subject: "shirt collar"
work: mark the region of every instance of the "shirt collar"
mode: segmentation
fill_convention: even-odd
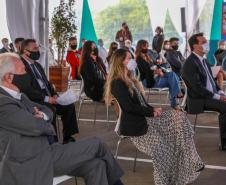
[[[3,89],[14,98],[18,100],[21,100],[21,93],[14,90],[8,88],[4,86],[0,85],[1,88]]]
[[[194,54],[198,57],[201,62],[205,59],[205,58],[199,55],[194,52],[192,53]]]
[[[28,59],[23,56],[22,57],[29,65],[34,64],[34,61],[32,61]]]

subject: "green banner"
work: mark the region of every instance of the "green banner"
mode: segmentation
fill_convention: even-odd
[[[211,30],[210,41],[210,50],[208,54],[208,60],[210,64],[214,64],[215,63],[214,58],[213,56],[215,51],[216,51],[218,47],[218,43],[220,39],[221,41],[221,34],[222,16],[222,6],[223,0],[215,0],[214,6],[214,10],[213,14]]]
[[[82,17],[81,25],[80,40],[79,47],[83,46],[82,45],[82,39],[90,40],[95,42],[97,45],[97,38],[93,22],[91,12],[89,7],[88,0],[83,0],[83,4]]]

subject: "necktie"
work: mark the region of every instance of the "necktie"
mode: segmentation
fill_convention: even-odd
[[[204,67],[206,72],[208,76],[213,89],[213,93],[217,93],[216,85],[212,76],[210,73],[206,63],[206,61],[204,58],[202,62],[203,62],[203,67]]]
[[[36,79],[37,80],[41,80],[45,88],[45,90],[48,96],[51,96],[51,94],[48,88],[47,84],[43,78],[40,73],[37,69],[34,64],[30,64],[31,67],[34,75]]]

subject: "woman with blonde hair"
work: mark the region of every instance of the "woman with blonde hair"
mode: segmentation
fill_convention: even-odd
[[[130,136],[133,143],[140,151],[145,153],[150,156],[153,161],[154,169],[154,179],[156,185],[185,185],[195,180],[198,176],[200,171],[204,169],[204,165],[201,160],[196,150],[193,138],[194,133],[191,125],[185,114],[181,111],[172,110],[164,111],[160,108],[151,107],[146,101],[144,97],[144,92],[141,84],[131,73],[126,67],[131,57],[130,53],[127,50],[119,49],[112,55],[110,70],[108,78],[105,88],[105,102],[109,104],[115,98],[118,102],[122,111],[121,118],[120,131],[122,135]]]

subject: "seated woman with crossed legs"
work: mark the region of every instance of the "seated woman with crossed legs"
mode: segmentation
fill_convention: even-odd
[[[142,86],[138,80],[134,78],[126,67],[131,57],[130,53],[127,50],[119,49],[112,55],[110,70],[105,90],[105,102],[110,104],[113,98],[116,98],[122,110],[120,130],[121,134],[128,136],[131,136],[131,140],[133,143],[140,151],[145,153],[150,156],[153,161],[154,169],[154,179],[156,185],[173,185],[177,184],[184,185],[194,181],[198,176],[200,171],[204,169],[204,165],[196,150],[193,138],[194,134],[192,127],[187,117],[182,111],[174,110],[162,111],[162,109],[151,107],[146,101],[144,97],[144,91]]]

